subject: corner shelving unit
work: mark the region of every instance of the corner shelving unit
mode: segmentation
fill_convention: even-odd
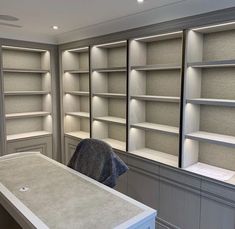
[[[235,50],[234,40],[235,32],[235,27],[230,25],[217,25],[193,29],[188,31],[187,38],[186,57],[185,96],[184,107],[185,112],[183,138],[183,168],[189,171],[215,179],[230,183],[235,183],[235,89]]]
[[[20,47],[6,46],[2,46],[3,74],[4,90],[5,120],[7,147],[7,153],[31,150],[39,150],[49,156],[52,156],[52,108],[51,87],[50,58],[50,53],[48,50],[34,49]],[[34,139],[34,146],[29,142]],[[47,148],[47,152],[42,151],[43,148]],[[20,148],[16,145],[20,142]]]
[[[126,94],[127,82],[127,41],[120,41],[111,43],[93,46],[91,51],[92,71],[91,77],[92,87],[92,137],[104,140],[111,145],[115,150],[126,151],[126,106],[127,98]]]
[[[166,164],[171,166],[178,167],[179,139],[180,105],[181,81],[182,55],[183,33],[181,30],[173,33],[161,34],[148,37],[138,38],[131,41],[130,46],[130,60],[131,64],[130,69],[130,106],[129,115],[130,119],[129,140],[129,152],[136,155]]]
[[[64,132],[63,137],[72,138],[77,140],[78,143],[82,139],[90,137],[90,124],[89,117],[90,119],[89,98],[90,93],[89,84],[89,47],[83,47],[67,50],[62,51],[62,68],[63,76],[62,80],[63,90],[63,110],[64,128]],[[67,155],[68,153],[66,151],[67,162],[71,155]]]

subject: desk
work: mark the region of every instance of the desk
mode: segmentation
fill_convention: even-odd
[[[155,228],[155,223],[156,211],[116,191],[99,183],[94,180],[67,167],[39,153],[29,152],[31,153],[19,153],[0,157],[0,203],[19,224],[22,228],[37,228],[44,229],[48,228],[67,229],[89,229],[132,228],[151,229]]]

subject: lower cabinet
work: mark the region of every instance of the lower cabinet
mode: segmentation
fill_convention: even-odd
[[[33,138],[23,139],[18,139],[13,141],[7,142],[7,154],[9,154],[21,152],[39,152],[47,156],[52,158],[53,154],[52,143],[52,136],[46,136],[44,137]]]
[[[192,177],[177,171],[173,169],[164,167],[160,167],[160,200],[158,216],[169,228],[195,229],[199,229],[200,221],[200,179]]]
[[[233,205],[233,207],[222,203],[212,199],[204,197],[202,197],[201,202],[201,216],[200,229],[234,229],[235,227],[235,209]]]
[[[153,166],[155,167],[154,172],[156,173],[151,173],[151,169],[153,169],[153,168],[151,164],[149,165],[139,159],[135,158],[128,158],[128,164],[130,169],[128,173],[128,195],[133,198],[155,209],[159,209],[159,180],[157,172],[158,172],[158,166]],[[138,165],[138,167],[135,166]]]
[[[73,155],[75,151],[77,146],[81,140],[79,139],[74,138],[70,137],[67,137],[66,135],[65,140],[65,154],[63,159],[63,163],[67,165]]]

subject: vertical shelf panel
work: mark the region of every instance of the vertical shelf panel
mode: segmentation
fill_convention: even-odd
[[[234,143],[235,135],[235,118],[235,113],[234,103],[235,97],[234,90],[235,82],[234,75],[235,71],[234,62],[235,56],[234,40],[235,30],[228,26],[224,25],[215,27],[199,28],[188,31],[187,38],[187,47],[186,51],[187,57],[187,63],[185,81],[186,86],[184,136],[183,141],[184,145],[183,150],[183,167],[187,170],[222,181],[230,183],[230,180],[233,180],[235,175],[235,147]]]
[[[90,124],[89,117],[90,119],[89,96],[90,92],[89,83],[89,47],[82,47],[62,51],[62,74],[63,96],[62,101],[63,111],[63,137],[62,141],[65,142],[65,138],[77,139],[78,142],[82,139],[90,137]],[[70,147],[66,146],[63,148],[67,149]],[[63,152],[67,155],[69,152]]]
[[[51,75],[51,53],[47,50],[2,46],[3,74],[4,94],[5,94],[4,98],[6,130],[7,149],[12,149],[8,153],[16,152],[16,141],[21,141],[21,146],[19,150],[23,149],[27,150],[29,146],[31,150],[39,148],[36,145],[45,141],[45,145],[48,145],[48,152],[42,152],[52,157],[52,118],[51,114],[52,114]],[[31,138],[35,138],[35,143],[33,146]]]
[[[129,148],[129,152],[145,158],[175,167],[178,167],[179,153],[179,132],[180,110],[181,76],[182,54],[182,31],[135,39],[130,42],[130,62],[131,67],[130,74],[130,126],[129,135],[130,141]]]
[[[92,108],[93,112],[92,133],[92,137],[104,140],[108,143],[115,149],[126,152],[126,98],[127,90],[126,92],[127,84],[127,41],[122,41],[120,42],[110,43],[93,46],[91,50],[92,70],[91,76],[92,84]]]

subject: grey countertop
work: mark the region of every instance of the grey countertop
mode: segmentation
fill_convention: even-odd
[[[14,156],[4,157],[0,158],[0,183],[21,202],[49,228],[87,228],[98,229],[113,228],[131,219],[148,211],[154,215],[154,211],[148,207],[144,207],[128,200],[128,197],[124,198],[122,194],[119,195],[116,191],[110,189],[74,171],[38,153],[27,153],[23,154],[17,154]],[[26,191],[19,191],[24,187],[29,189]]]

